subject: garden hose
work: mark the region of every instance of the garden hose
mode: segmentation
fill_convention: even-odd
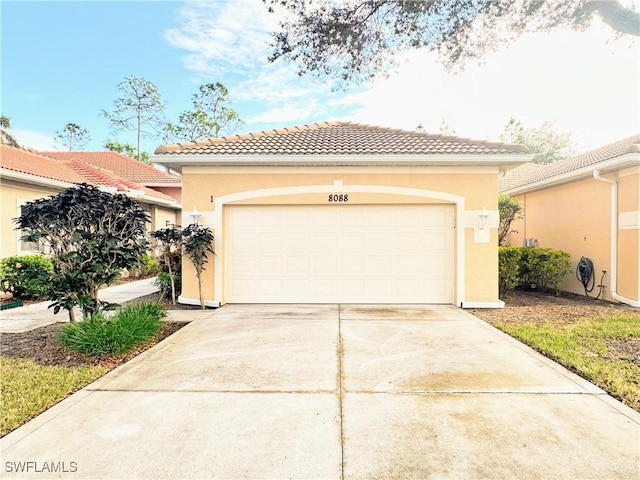
[[[592,260],[587,257],[582,256],[577,266],[576,271],[576,276],[583,286],[585,291],[585,295],[589,296],[589,292],[593,291],[595,285],[594,266]]]

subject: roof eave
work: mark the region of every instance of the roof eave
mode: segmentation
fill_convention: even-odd
[[[65,189],[76,185],[75,183],[67,182],[48,178],[16,171],[0,168],[0,178],[4,178],[38,185],[46,187]]]
[[[640,153],[633,152],[609,160],[598,162],[561,174],[543,179],[535,182],[506,189],[502,192],[511,195],[516,195],[544,189],[592,177],[593,171],[598,170],[605,174],[610,172],[640,165]]]
[[[390,165],[405,166],[473,166],[483,165],[504,167],[506,169],[530,162],[533,158],[532,154],[515,153],[507,154],[479,154],[423,155],[409,155],[405,154],[391,155],[245,155],[187,154],[164,154],[151,156],[150,160],[169,168],[180,171],[183,166],[386,166]]]

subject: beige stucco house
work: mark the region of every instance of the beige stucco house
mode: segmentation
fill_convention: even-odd
[[[498,177],[501,171],[532,160],[523,146],[500,144],[343,122],[322,123],[175,145],[161,145],[151,160],[183,174],[183,226],[196,221],[214,230],[216,255],[208,262],[204,284],[206,304],[212,306],[230,303],[437,303],[471,307],[499,307],[497,276]],[[184,260],[182,303],[198,303],[197,283],[190,263]]]
[[[57,159],[35,152],[0,144],[0,205],[1,209],[0,228],[0,258],[33,253],[35,246],[21,241],[19,232],[14,229],[13,218],[19,216],[21,205],[29,201],[54,195],[76,184],[83,183],[91,184],[111,192],[127,195],[133,198],[150,214],[151,220],[149,230],[163,228],[169,224],[179,223],[181,216],[181,205],[173,196],[127,179],[106,168],[101,168],[74,158],[64,159]],[[145,171],[150,179],[153,175],[159,180],[164,178],[165,184],[180,184],[180,177],[170,176],[157,170],[157,175],[153,172],[154,168],[146,165],[140,168]]]
[[[517,233],[511,234],[508,240],[511,245],[523,245],[528,238],[528,244],[559,249],[570,252],[574,271],[581,257],[587,257],[593,262],[596,288],[591,294],[596,296],[602,278],[604,299],[619,301],[636,307],[640,306],[640,135],[635,135],[614,143],[536,170],[527,175],[503,183],[501,190],[517,199],[524,208],[524,218],[513,226]],[[565,279],[562,289],[584,295],[585,289],[576,276],[570,276]]]

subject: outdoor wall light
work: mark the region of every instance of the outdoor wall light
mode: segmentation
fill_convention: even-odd
[[[487,222],[489,215],[485,207],[484,206],[482,211],[479,215],[479,222],[478,227],[480,230],[484,230],[486,228]]]
[[[193,223],[197,225],[199,220],[199,218],[201,215],[198,211],[196,207],[194,207],[194,210],[189,214],[192,218],[193,219]]]

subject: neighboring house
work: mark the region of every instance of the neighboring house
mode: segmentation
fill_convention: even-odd
[[[150,165],[114,151],[41,151],[40,154],[63,161],[78,160],[88,164],[99,169],[111,171],[116,175],[127,180],[173,197],[180,204],[182,200],[182,181],[180,177],[162,171]]]
[[[151,223],[148,228],[154,230],[180,221],[181,205],[171,196],[123,178],[108,170],[98,168],[75,159],[66,161],[57,160],[38,153],[1,144],[0,149],[0,196],[2,216],[0,220],[0,258],[31,253],[35,250],[36,246],[20,241],[20,233],[15,230],[12,219],[20,215],[20,206],[29,201],[54,195],[76,184],[83,183],[91,184],[112,192],[118,192],[134,198],[151,216]]]
[[[215,254],[207,265],[203,284],[207,306],[231,303],[437,303],[471,307],[500,307],[504,305],[498,298],[497,243],[498,214],[497,209],[498,176],[501,171],[532,160],[524,146],[500,144],[343,122],[323,123],[158,147],[152,161],[183,173],[183,226],[196,220],[215,231]],[[181,303],[198,303],[198,288],[190,262],[184,261]]]
[[[516,198],[524,207],[524,218],[512,227],[518,232],[512,233],[508,239],[511,245],[523,245],[526,238],[530,244],[564,250],[571,254],[574,271],[582,256],[591,259],[595,267],[595,287],[591,295],[596,296],[601,279],[604,286],[604,298],[618,301],[635,306],[640,306],[640,134],[625,139],[580,155],[557,162],[506,186],[502,191]],[[581,283],[574,275],[566,278],[563,286],[564,290],[580,294],[586,293]]]

